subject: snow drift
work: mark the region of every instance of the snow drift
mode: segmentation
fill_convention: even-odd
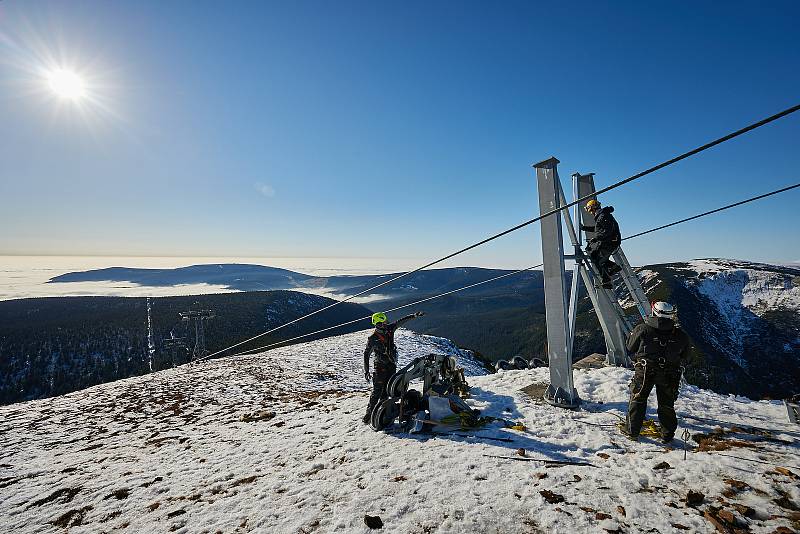
[[[724,452],[695,448],[685,455],[676,441],[676,451],[646,439],[634,444],[619,435],[613,425],[625,407],[629,370],[614,368],[575,371],[575,382],[585,405],[575,413],[554,408],[520,391],[530,385],[547,383],[547,368],[485,375],[470,354],[441,339],[400,331],[398,342],[402,360],[435,351],[450,351],[468,371],[473,396],[468,402],[488,415],[523,421],[529,430],[520,433],[495,426],[452,434],[415,436],[371,432],[360,420],[368,397],[360,363],[366,332],[325,339],[249,357],[219,360],[106,384],[55,398],[0,407],[0,522],[8,532],[103,532],[368,532],[364,515],[381,517],[384,532],[714,532],[714,521],[728,516],[757,533],[797,524],[800,495],[796,473],[798,429],[787,424],[781,404],[720,395],[688,386],[676,404],[684,428],[693,434],[735,433],[742,444]],[[519,461],[485,456],[517,457],[518,448],[529,458],[584,462],[592,465],[549,468],[537,461]],[[492,441],[485,437],[504,438],[512,442]]]

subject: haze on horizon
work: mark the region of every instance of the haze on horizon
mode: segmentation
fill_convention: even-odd
[[[236,9],[208,2],[66,2],[8,0],[0,4],[0,124],[2,169],[0,255],[309,258],[369,258],[427,260],[438,257],[534,216],[538,212],[532,163],[553,155],[561,159],[560,174],[565,183],[572,172],[594,172],[601,187],[798,102],[800,42],[794,37],[800,6],[795,2],[704,4],[578,3],[563,7],[523,2],[379,5],[367,2],[239,3]],[[800,117],[792,116],[601,197],[617,209],[624,236],[796,182]],[[703,257],[726,257],[769,262],[798,262],[798,190],[630,242],[625,246],[632,263],[645,264]],[[540,261],[537,225],[459,257],[450,264],[522,268]]]

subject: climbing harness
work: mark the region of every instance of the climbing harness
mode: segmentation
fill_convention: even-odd
[[[639,391],[632,395],[632,400],[639,400],[639,396],[642,392],[644,388],[646,380],[647,370],[647,360],[643,358],[638,360],[634,364],[634,368],[638,370],[638,368],[642,368],[642,379]]]

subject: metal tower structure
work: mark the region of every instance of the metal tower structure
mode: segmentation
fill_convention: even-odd
[[[171,357],[171,361],[174,367],[178,354],[188,354],[189,350],[183,338],[176,338],[173,332],[170,332],[170,337],[162,340],[161,344],[163,352],[166,356],[167,352]]]
[[[625,343],[633,325],[620,305],[613,290],[601,288],[599,274],[583,251],[581,225],[594,226],[594,217],[576,204],[571,215],[567,209],[541,219],[541,230],[547,333],[547,346],[550,374],[550,383],[544,397],[552,405],[567,408],[577,408],[581,402],[573,383],[572,366],[578,298],[581,280],[586,288],[603,332],[607,348],[606,365],[630,366]],[[537,179],[540,215],[545,215],[567,204],[557,169],[559,160],[551,158],[534,165]],[[612,256],[622,269],[620,273],[641,317],[647,316],[649,306],[644,290],[620,247]],[[595,192],[593,174],[574,174],[572,178],[574,199],[587,197]],[[568,291],[565,273],[565,259],[574,261],[573,277]],[[566,227],[574,252],[566,255],[562,227]],[[587,238],[593,235],[587,232]]]
[[[192,360],[206,356],[208,352],[205,341],[205,323],[216,316],[212,310],[190,310],[186,312],[178,312],[182,320],[190,325],[194,323],[195,333],[195,345],[192,354]]]

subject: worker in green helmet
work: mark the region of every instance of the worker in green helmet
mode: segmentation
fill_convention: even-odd
[[[394,334],[399,327],[412,319],[423,316],[424,312],[418,312],[404,317],[392,323],[388,323],[387,315],[381,311],[372,315],[372,322],[376,330],[369,336],[367,346],[364,353],[364,376],[367,381],[372,381],[373,389],[363,422],[369,424],[373,409],[379,402],[387,397],[386,387],[389,380],[396,371],[397,357],[397,351],[394,339]],[[370,374],[370,367],[369,363],[370,357],[374,352],[375,358],[374,373]]]

